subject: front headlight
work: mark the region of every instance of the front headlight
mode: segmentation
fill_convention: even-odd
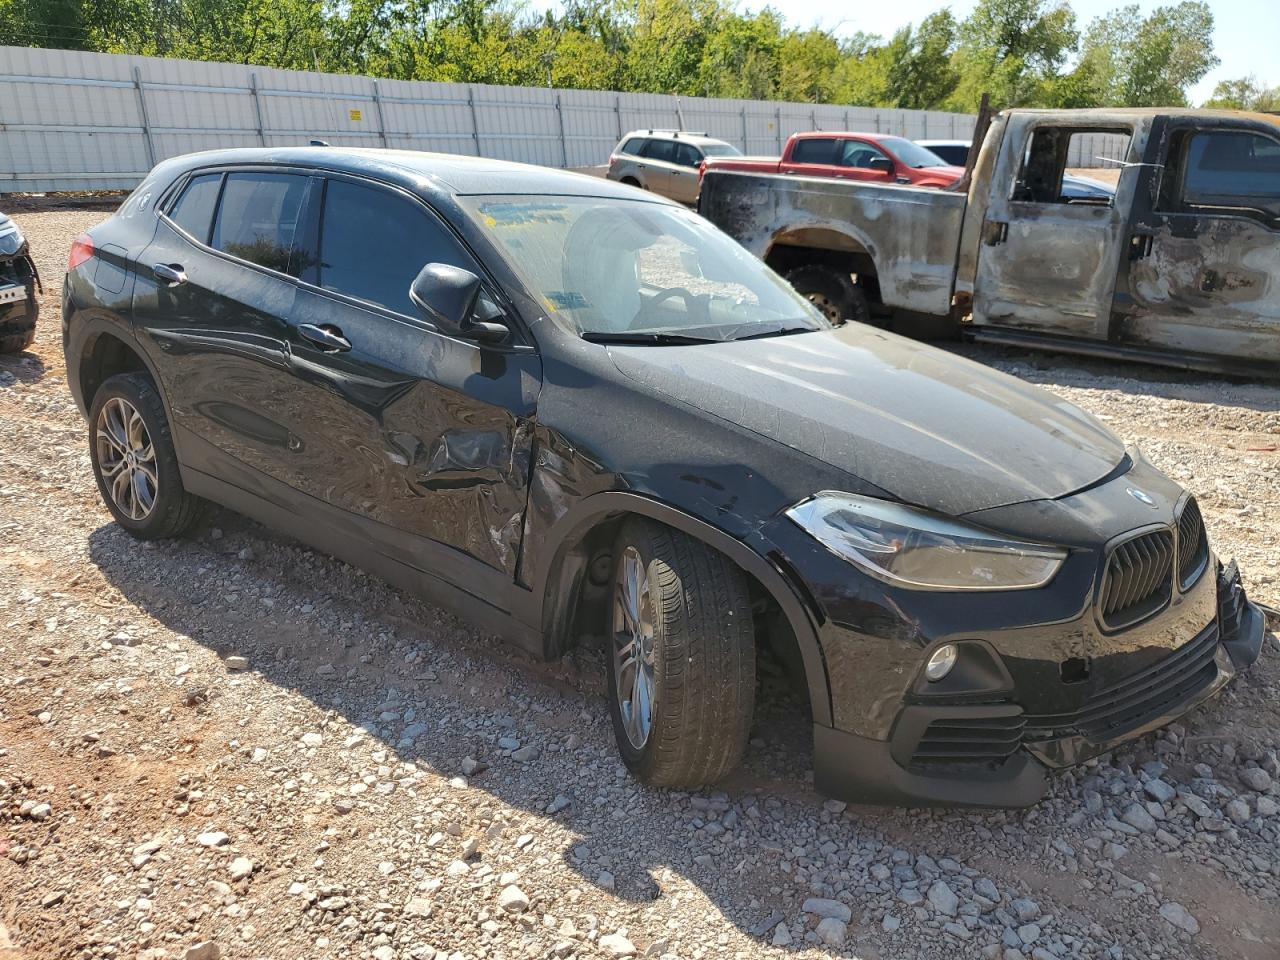
[[[1036,588],[1051,581],[1067,555],[1063,549],[1005,538],[969,524],[907,506],[846,493],[826,491],[789,509],[786,515],[834,553],[880,579],[899,586],[933,590],[1007,590]]]

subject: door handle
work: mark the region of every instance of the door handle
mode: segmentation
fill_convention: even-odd
[[[176,286],[186,283],[188,278],[181,264],[165,264],[161,263],[153,265],[153,275],[158,279],[163,281],[170,286]]]
[[[983,240],[986,246],[995,246],[1006,242],[1008,238],[1009,227],[1009,223],[1004,221],[988,221],[984,224],[983,233]]]
[[[352,346],[349,340],[344,337],[341,330],[337,326],[327,325],[299,324],[297,328],[299,334],[305,339],[317,345],[326,352],[345,352],[351,350]]]
[[[1131,236],[1129,248],[1129,260],[1134,261],[1144,259],[1150,255],[1153,249],[1154,237],[1153,233],[1136,229]]]

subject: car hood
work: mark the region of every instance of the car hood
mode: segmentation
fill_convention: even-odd
[[[610,346],[610,356],[620,373],[652,390],[826,462],[908,503],[953,515],[1030,500],[1058,498],[1087,487],[1114,471],[1126,456],[1122,442],[1089,415],[1049,393],[975,362],[852,322],[838,329],[763,339],[690,346]]]

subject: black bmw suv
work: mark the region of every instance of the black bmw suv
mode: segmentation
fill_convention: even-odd
[[[770,270],[689,210],[601,179],[474,158],[319,147],[202,153],[161,163],[114,216],[74,243],[62,308],[69,385],[88,420],[91,457],[105,503],[120,525],[138,538],[174,537],[189,528],[205,500],[233,508],[449,607],[548,659],[590,639],[606,645],[612,723],[623,760],[645,783],[693,788],[719,779],[737,763],[747,742],[762,651],[794,668],[812,711],[817,786],[848,799],[920,803],[1028,805],[1046,791],[1045,769],[1071,765],[1168,721],[1214,693],[1259,656],[1264,621],[1211,551],[1195,500],[1081,410],[984,366],[854,323],[834,326]]]

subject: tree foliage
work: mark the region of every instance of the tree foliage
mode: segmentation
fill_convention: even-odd
[[[842,38],[823,28],[790,29],[776,8],[747,13],[731,0],[563,0],[554,12],[538,12],[516,0],[0,0],[0,43],[155,55],[407,79],[511,84],[908,108],[974,110],[984,92],[999,106],[1181,105],[1189,89],[1218,63],[1212,48],[1213,18],[1207,4],[1194,0],[1171,3],[1143,17],[1137,5],[1121,6],[1079,30],[1068,0],[981,0],[963,21],[944,8],[886,39],[860,32]],[[1248,78],[1219,85],[1213,100],[1220,104],[1274,105],[1275,95]]]

